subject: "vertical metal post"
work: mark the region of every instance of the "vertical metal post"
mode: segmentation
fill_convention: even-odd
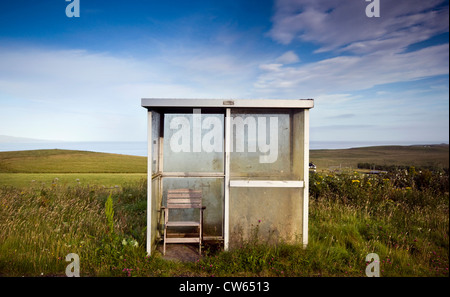
[[[226,111],[225,122],[225,149],[224,184],[224,250],[227,251],[229,247],[229,208],[230,186],[230,163],[231,141],[231,109],[227,107]]]
[[[308,227],[309,205],[309,109],[304,109],[303,112],[303,144],[304,148],[303,151],[304,155],[303,160],[304,164],[303,168],[304,172],[303,174],[304,178],[303,199],[303,230],[302,232],[303,236],[303,246],[306,247],[308,243]]]
[[[147,129],[147,172],[147,230],[147,237],[146,244],[147,254],[151,256],[152,246],[152,230],[151,226],[152,214],[152,162],[153,164],[152,147],[153,143],[152,136],[152,112],[148,110]]]

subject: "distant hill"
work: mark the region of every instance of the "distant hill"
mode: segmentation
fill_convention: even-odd
[[[83,151],[65,150],[54,149],[50,150],[36,150],[24,151],[0,152],[0,173],[147,173],[147,157],[142,157],[114,154]]]
[[[424,167],[449,168],[449,144],[441,144],[437,145],[423,145],[401,146],[382,146],[327,150],[310,150],[310,161],[316,165],[318,170],[325,169],[335,169],[338,167],[346,167],[357,168],[357,163],[369,163],[379,165],[386,165],[409,166]]]
[[[0,173],[147,173],[147,157],[134,156],[84,151],[52,149],[53,150],[40,150],[0,152]],[[336,169],[338,167],[343,167],[357,168],[358,163],[369,163],[379,165],[396,165],[407,166],[445,168],[449,168],[449,144],[440,145],[389,146],[366,147],[348,149],[310,150],[310,161],[316,164],[318,170]]]

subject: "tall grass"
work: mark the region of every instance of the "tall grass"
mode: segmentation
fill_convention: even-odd
[[[449,185],[448,174],[428,171],[417,172],[411,167],[409,171],[398,171],[382,175],[368,175],[355,172],[341,174],[325,173],[327,174],[310,173],[310,199],[309,246],[305,249],[301,246],[282,244],[272,246],[256,240],[258,228],[256,226],[254,239],[250,239],[242,248],[225,253],[212,254],[197,263],[197,271],[202,275],[228,276],[233,275],[278,276],[365,276],[366,263],[365,258],[368,253],[377,253],[380,257],[381,276],[449,276]]]
[[[68,188],[55,184],[46,188],[31,188],[18,189],[10,187],[3,187],[0,192],[0,272],[8,274],[40,275],[59,274],[65,271],[65,256],[69,253],[78,253],[82,259],[89,255],[97,247],[97,239],[107,232],[104,222],[104,209],[97,199],[100,189],[90,188]]]
[[[408,171],[400,171],[381,176],[371,176],[352,172],[344,174],[312,173],[310,177],[310,197],[309,246],[305,249],[300,245],[284,244],[270,245],[258,240],[259,224],[255,222],[254,236],[240,248],[225,252],[217,245],[210,243],[205,245],[203,257],[196,263],[165,261],[157,252],[147,258],[145,251],[146,197],[146,181],[134,182],[111,190],[100,186],[89,186],[81,184],[63,184],[58,181],[45,185],[39,184],[23,187],[0,187],[0,276],[33,276],[64,275],[66,265],[65,256],[70,253],[77,253],[80,257],[80,276],[302,276],[365,276],[365,255],[374,252],[381,257],[381,276],[448,276],[449,260],[449,194],[448,175],[443,173],[417,172],[412,168]]]

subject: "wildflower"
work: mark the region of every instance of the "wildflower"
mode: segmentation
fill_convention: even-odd
[[[352,180],[352,183],[360,183],[360,181],[358,180]]]

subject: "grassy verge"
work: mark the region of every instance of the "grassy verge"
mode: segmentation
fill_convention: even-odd
[[[145,255],[146,181],[142,180],[111,189],[99,186],[79,184],[65,184],[58,181],[46,185],[39,184],[23,187],[4,186],[0,190],[0,274],[6,276],[64,275],[67,253],[77,253],[81,258],[81,276],[357,276],[365,276],[365,256],[375,251],[381,258],[381,276],[448,276],[449,262],[449,196],[448,176],[441,173],[411,172],[397,172],[382,176],[370,176],[357,173],[320,175],[312,172],[310,182],[310,243],[305,250],[302,246],[283,244],[272,246],[259,241],[255,237],[240,248],[225,253],[214,245],[205,245],[204,256],[197,263],[182,263],[163,260],[157,253],[150,257]],[[105,211],[109,196],[115,213]]]
[[[147,173],[147,158],[143,157],[113,154],[83,151],[52,149],[54,150],[36,150],[24,151],[0,152],[0,173]]]
[[[65,275],[65,255],[76,252],[80,257],[80,271],[83,276],[365,276],[365,255],[374,252],[380,256],[381,276],[448,276],[449,262],[449,181],[448,170],[421,171],[410,167],[406,170],[398,170],[382,175],[368,175],[350,171],[338,174],[329,172],[310,173],[310,200],[309,245],[305,250],[302,246],[280,243],[275,246],[259,241],[257,223],[254,233],[255,237],[238,249],[224,253],[218,245],[206,244],[202,259],[195,263],[182,263],[164,260],[157,252],[147,258],[145,251],[146,199],[145,158],[72,151],[47,150],[43,151],[0,153],[0,276],[42,276]],[[398,159],[400,165],[406,166],[412,157],[400,149],[384,148],[379,156],[371,148],[354,155],[352,163],[369,162],[381,164],[381,155],[400,150],[404,157]],[[415,157],[417,164],[427,164],[438,157],[432,154],[423,157],[420,153]],[[446,148],[448,161],[448,146],[435,148],[440,157]],[[332,160],[332,151],[322,155],[322,161]],[[342,157],[351,158],[347,150]],[[337,151],[334,162],[341,156]]]
[[[96,185],[108,187],[121,186],[125,184],[134,183],[146,177],[147,173],[0,173],[0,186],[31,187],[51,185],[56,182],[61,185],[70,186],[81,186]]]

